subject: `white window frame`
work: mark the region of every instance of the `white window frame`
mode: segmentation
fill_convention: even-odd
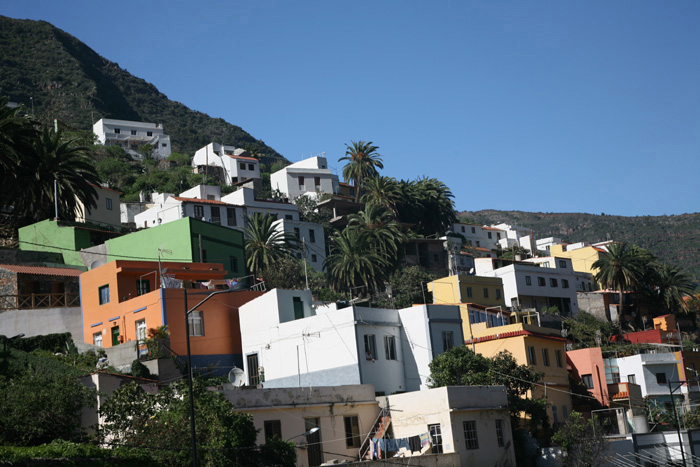
[[[144,342],[147,338],[147,333],[146,318],[139,320],[135,322],[136,328],[136,336],[138,341],[140,342]]]
[[[189,325],[189,335],[192,337],[200,337],[206,335],[204,334],[203,311],[192,311],[188,317]]]

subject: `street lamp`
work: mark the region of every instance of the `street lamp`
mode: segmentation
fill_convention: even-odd
[[[309,430],[301,434],[289,438],[285,441],[287,442],[291,441],[293,439],[298,438],[304,436],[309,436],[314,433],[315,433],[321,429],[318,427],[314,427]]]

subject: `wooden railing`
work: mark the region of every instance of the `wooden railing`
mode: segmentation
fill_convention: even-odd
[[[41,308],[66,307],[75,307],[80,306],[80,298],[79,294],[63,293],[55,294],[36,294],[14,295],[0,295],[0,310],[30,309]]]

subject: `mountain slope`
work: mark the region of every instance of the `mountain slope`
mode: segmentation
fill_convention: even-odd
[[[533,229],[537,238],[553,236],[570,242],[585,241],[592,243],[607,240],[624,241],[636,244],[653,252],[664,263],[682,267],[686,272],[693,276],[696,282],[700,284],[700,213],[669,216],[649,216],[631,217],[577,213],[534,213],[515,211],[482,210],[473,212],[467,211],[460,213],[460,217],[465,217],[483,224],[496,224],[504,222]]]
[[[284,158],[276,151],[250,135],[239,127],[190,109],[182,104],[170,100],[153,85],[132,75],[98,54],[73,36],[43,21],[21,20],[0,16],[0,95],[9,96],[10,100],[31,107],[32,97],[35,112],[43,121],[51,121],[55,118],[77,129],[92,129],[92,122],[104,117],[128,120],[163,123],[166,131],[171,137],[174,151],[190,154],[212,141],[222,142],[240,147],[250,144],[265,156],[264,161],[270,163]]]

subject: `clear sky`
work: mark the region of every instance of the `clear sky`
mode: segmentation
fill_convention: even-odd
[[[696,0],[408,1],[175,1],[82,1],[6,0],[0,3],[0,15],[45,20],[73,35],[105,57],[151,83],[171,99],[244,128],[292,161],[324,153],[339,174],[343,165],[337,161],[351,140],[370,140],[380,147],[385,167],[383,174],[406,180],[426,175],[442,180],[452,189],[458,210],[488,209],[630,215],[683,214],[700,210],[700,2]]]

